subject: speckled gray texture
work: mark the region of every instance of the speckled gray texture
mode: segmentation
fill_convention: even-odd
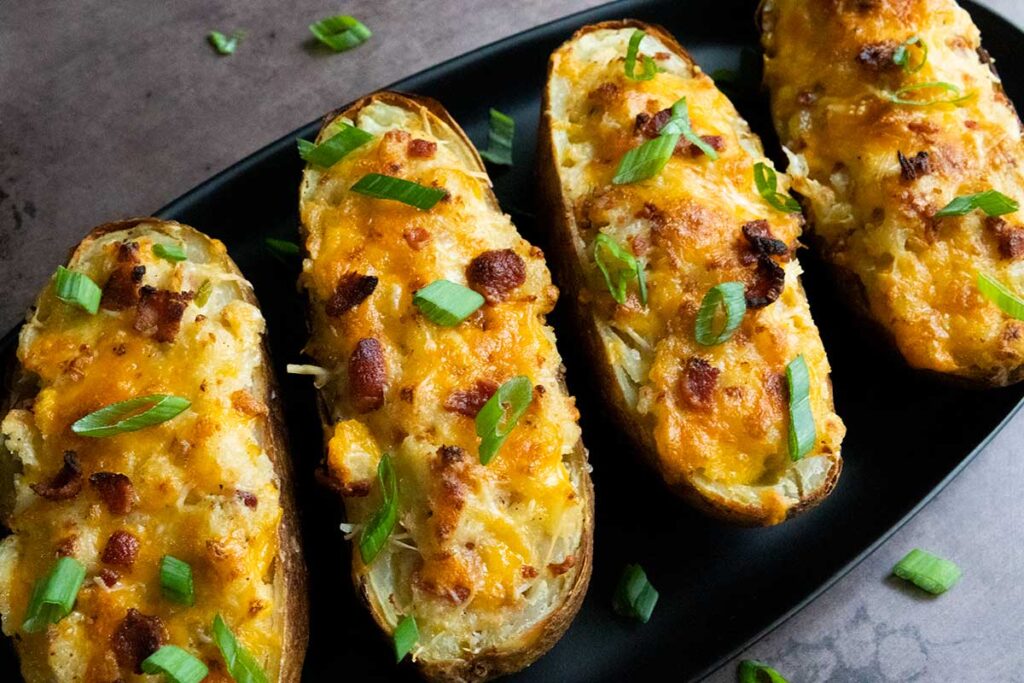
[[[478,0],[431,2],[372,0],[227,3],[202,0],[150,3],[107,0],[0,0],[0,276],[0,331],[12,327],[61,256],[93,225],[119,217],[149,213],[212,174],[338,104],[453,56],[559,16],[599,4],[593,0],[490,2]],[[1024,681],[1024,545],[1021,541],[1024,524],[1024,416],[1020,416],[922,513],[836,586],[742,656],[771,661],[794,683],[826,681]],[[887,577],[892,565],[909,549],[920,545],[961,563],[965,575],[954,591],[937,598],[925,597]],[[308,49],[306,23],[340,10],[364,18],[379,37],[350,55],[327,55]],[[203,37],[212,28],[249,30],[236,58],[214,59]],[[1024,0],[989,0],[985,3],[1024,26]],[[736,680],[734,663],[709,678],[716,683]],[[233,59],[246,59],[246,69],[239,69]]]

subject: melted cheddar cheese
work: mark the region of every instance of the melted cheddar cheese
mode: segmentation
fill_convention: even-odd
[[[1024,285],[1024,228],[1018,213],[990,219],[977,209],[962,217],[933,217],[955,197],[994,189],[1024,202],[1024,146],[1020,121],[980,45],[980,36],[969,15],[952,0],[876,0],[870,3],[848,1],[768,0],[763,9],[763,40],[766,50],[766,80],[772,93],[774,119],[781,139],[790,152],[794,187],[808,199],[809,214],[823,253],[861,294],[871,316],[889,333],[911,366],[1003,385],[1021,378],[1024,359],[1024,323],[1011,319],[978,290],[977,273],[984,272],[1019,293]],[[958,103],[912,106],[890,102],[890,95],[907,86],[939,81],[955,86],[966,99]],[[927,57],[920,70],[908,72],[892,61],[894,47],[916,36],[927,46]],[[903,95],[920,101],[955,98],[957,92],[926,89]],[[911,48],[912,66],[923,60],[919,48]],[[907,158],[910,168],[902,168],[898,153]]]
[[[229,680],[210,631],[217,612],[276,681],[281,649],[273,585],[281,513],[277,476],[264,444],[268,418],[261,394],[264,321],[257,307],[245,300],[250,287],[229,264],[224,246],[180,225],[142,223],[130,229],[108,232],[79,249],[68,267],[86,274],[102,286],[115,267],[120,244],[136,242],[146,285],[175,292],[196,290],[209,279],[212,293],[205,305],[188,304],[173,342],[159,342],[134,330],[135,307],[117,311],[102,309],[94,316],[58,300],[48,285],[21,333],[18,354],[22,371],[38,392],[18,403],[2,420],[3,471],[16,471],[13,507],[6,520],[13,533],[0,544],[0,609],[5,633],[16,636],[26,680],[97,682],[143,680],[130,666],[118,665],[113,638],[129,608],[161,619],[169,643],[184,648],[210,665],[210,681]],[[104,438],[79,437],[70,430],[72,422],[110,403],[155,393],[178,395],[191,401],[191,407],[173,419],[137,431]],[[63,554],[82,562],[88,571],[72,614],[40,633],[26,634],[21,627],[33,585]],[[196,604],[189,608],[162,598],[158,569],[164,554],[189,562],[194,572]],[[68,500],[46,500],[29,487],[49,482],[61,468],[65,451],[76,452],[84,481],[80,491]],[[127,515],[111,510],[89,478],[99,472],[126,474],[136,495]],[[130,564],[111,564],[105,552],[111,535],[127,532],[138,541],[137,553]],[[190,259],[174,264],[153,255],[153,244],[184,242]]]

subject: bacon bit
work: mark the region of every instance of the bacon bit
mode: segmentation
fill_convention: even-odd
[[[59,557],[73,557],[77,550],[78,535],[71,535],[58,542],[56,549],[56,555]]]
[[[457,446],[447,445],[443,445],[438,449],[438,453],[444,466],[452,466],[464,461],[467,455],[465,450]]]
[[[364,338],[358,342],[349,359],[348,369],[350,397],[357,412],[364,413],[379,409],[383,404],[387,374],[383,349],[379,341],[373,338]]]
[[[510,292],[523,284],[526,278],[525,261],[511,249],[485,251],[474,258],[470,263],[466,270],[467,279],[472,288],[482,294],[489,303],[493,304],[505,300]]]
[[[662,61],[667,60],[671,58],[671,54],[663,51],[659,51],[654,54],[653,57],[655,60]]]
[[[131,568],[137,557],[140,545],[139,540],[132,534],[122,530],[112,533],[107,542],[101,557],[102,563]]]
[[[898,45],[894,41],[888,40],[876,43],[870,43],[863,46],[857,55],[856,60],[859,64],[867,68],[872,71],[879,72],[891,70],[899,66],[892,60]]]
[[[237,390],[231,394],[231,403],[233,408],[237,411],[250,417],[259,417],[266,416],[269,412],[267,405],[256,398],[247,390]]]
[[[126,515],[131,511],[138,498],[129,477],[121,473],[105,472],[97,472],[90,476],[89,481],[92,486],[97,489],[99,495],[111,514]]]
[[[600,85],[594,90],[589,93],[589,99],[593,100],[598,105],[606,107],[613,105],[618,99],[621,92],[621,88],[617,83],[609,82],[605,82]]]
[[[359,305],[374,292],[378,284],[378,277],[351,272],[341,276],[336,285],[334,292],[327,302],[325,309],[326,314],[331,317],[338,317]]]
[[[705,155],[704,151],[699,146],[688,140],[682,137],[673,152],[674,155],[683,156],[689,156],[695,158]],[[725,148],[725,142],[723,136],[713,135],[701,135],[700,139],[719,153],[724,152]]]
[[[636,218],[651,221],[653,228],[660,228],[664,226],[667,220],[665,214],[655,205],[649,202],[645,202],[642,208],[635,215]]]
[[[416,251],[421,250],[426,243],[431,239],[431,234],[425,229],[418,227],[411,227],[403,231],[403,237],[410,248]]]
[[[776,301],[783,291],[785,280],[785,270],[767,255],[759,255],[757,262],[753,282],[746,285],[745,297],[748,308],[762,308]]]
[[[634,132],[646,138],[651,139],[659,137],[661,128],[666,124],[671,117],[671,109],[667,108],[659,111],[653,115],[643,112],[639,113],[636,117],[634,125]]]
[[[973,130],[977,130],[980,126],[978,122],[973,120],[964,120],[964,126],[969,129]]]
[[[555,576],[559,576],[564,574],[574,567],[576,563],[576,559],[574,555],[570,554],[565,557],[561,563],[549,563],[547,566],[551,574]]]
[[[120,574],[116,571],[108,568],[102,568],[99,573],[99,577],[104,584],[109,588],[110,588],[117,584],[120,578]]]
[[[1024,229],[1020,226],[1010,226],[1006,220],[1000,217],[986,217],[984,221],[985,228],[997,237],[1000,254],[1004,259],[1015,259],[1024,254]]]
[[[524,564],[520,569],[520,574],[522,578],[529,579],[536,578],[538,575],[538,570],[532,566]]]
[[[139,252],[139,244],[135,242],[122,242],[118,247],[115,267],[104,286],[101,301],[101,308],[118,311],[126,309],[136,305],[139,299],[139,289],[146,270],[145,265],[140,265]]]
[[[683,380],[680,387],[682,398],[688,406],[694,409],[704,409],[708,408],[721,370],[712,366],[704,359],[697,357],[691,357],[686,363]]]
[[[931,172],[931,167],[929,157],[929,153],[925,151],[920,151],[915,155],[909,158],[904,155],[901,151],[897,152],[898,159],[901,169],[901,176],[904,181],[912,181]]]
[[[410,157],[421,158],[432,158],[436,152],[437,146],[436,142],[419,139],[412,139],[408,144],[408,153]]]
[[[789,393],[785,373],[771,372],[765,372],[764,377],[765,388],[768,394],[773,400],[776,405],[783,408],[788,405]]]
[[[450,591],[449,600],[455,604],[462,604],[471,596],[471,589],[463,585],[457,585],[452,587]]]
[[[236,488],[235,494],[238,499],[242,501],[245,506],[251,509],[256,509],[258,505],[258,498],[254,493]]]
[[[125,617],[111,636],[111,645],[118,663],[121,667],[130,667],[138,674],[142,674],[141,663],[163,645],[168,639],[168,635],[161,619],[157,616],[147,616],[133,608],[129,608]]]
[[[745,265],[749,265],[762,256],[781,255],[788,254],[788,247],[784,242],[774,237],[770,230],[770,226],[767,220],[761,219],[746,223],[741,227],[742,233],[751,249],[741,255],[740,260]]]
[[[473,387],[467,390],[451,392],[444,403],[444,408],[451,412],[455,412],[473,419],[500,386],[496,382],[484,379],[477,381]]]
[[[173,341],[178,332],[182,316],[189,302],[193,299],[194,293],[190,291],[184,292],[173,292],[166,290],[158,290],[149,286],[143,286],[140,291],[140,296],[136,309],[136,316],[133,328],[138,332],[146,336],[152,336],[156,341],[165,343]]]
[[[78,460],[76,451],[68,450],[63,453],[63,466],[48,484],[41,483],[31,484],[30,488],[39,496],[50,501],[59,501],[74,498],[81,490],[83,483],[82,472]]]

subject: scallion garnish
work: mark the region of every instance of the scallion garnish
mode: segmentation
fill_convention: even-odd
[[[626,152],[620,161],[612,181],[615,185],[628,184],[654,177],[662,170],[672,155],[680,135],[661,135],[638,146]]]
[[[151,675],[163,673],[171,683],[200,683],[209,673],[207,666],[201,661],[183,649],[173,645],[165,645],[141,662],[141,667],[143,672]]]
[[[442,326],[449,327],[457,325],[482,306],[485,301],[484,297],[475,291],[464,286],[447,280],[443,279],[431,283],[416,292],[413,298],[413,302],[430,321]]]
[[[153,245],[153,251],[156,256],[167,260],[177,262],[187,260],[187,254],[184,245],[179,243],[169,244],[157,243]]]
[[[486,465],[493,459],[533,400],[533,385],[529,377],[517,376],[503,383],[479,411],[475,419],[476,433],[480,437],[479,456],[481,464]]]
[[[618,584],[613,601],[613,609],[620,615],[636,619],[644,623],[648,622],[659,597],[658,592],[649,581],[643,569],[638,564],[631,564],[626,566]]]
[[[205,279],[200,285],[193,300],[196,306],[200,308],[204,307],[208,301],[211,294],[213,285],[211,279]]]
[[[72,424],[71,430],[78,435],[93,437],[106,437],[133,431],[161,423],[171,419],[190,407],[190,401],[182,397],[162,394],[154,394],[114,403],[83,417]]]
[[[919,36],[913,36],[899,45],[894,51],[892,59],[894,63],[898,65],[907,73],[915,73],[925,66],[927,61],[928,53],[928,47]],[[921,52],[921,57],[918,62],[912,63],[913,59],[910,50],[912,46],[917,46]]]
[[[85,274],[70,270],[62,266],[58,266],[55,276],[55,289],[57,298],[66,303],[77,306],[91,314],[95,314],[99,308],[102,292],[98,285]]]
[[[240,644],[219,613],[214,618],[212,629],[214,638],[224,660],[229,673],[236,683],[268,683],[268,678],[252,654]]]
[[[244,32],[240,31],[235,31],[229,36],[217,31],[211,31],[208,35],[208,40],[219,55],[230,55],[234,53],[240,40],[244,37]]]
[[[632,80],[642,81],[651,80],[659,70],[652,57],[643,54],[641,59],[643,67],[642,73],[636,74],[636,65],[640,44],[646,35],[644,31],[637,29],[632,34],[630,38],[625,59],[625,73],[627,77]]]
[[[936,595],[943,593],[953,586],[960,578],[962,573],[959,567],[953,562],[919,549],[913,549],[894,567],[893,572],[898,577],[911,582],[926,591]]]
[[[742,322],[746,310],[745,287],[742,282],[725,282],[712,287],[704,296],[696,318],[695,335],[698,343],[705,346],[711,346],[723,343],[729,339]],[[720,307],[724,310],[725,318],[720,329],[717,333],[713,330],[716,316]]]
[[[363,24],[352,16],[344,15],[339,15],[320,20],[309,26],[311,33],[322,43],[336,52],[343,52],[351,49],[363,43],[372,36],[372,32]]]
[[[86,573],[84,565],[69,556],[58,559],[48,574],[37,580],[33,588],[22,626],[23,630],[29,633],[36,633],[42,631],[50,624],[55,624],[71,612]]]
[[[738,676],[739,683],[787,683],[786,679],[775,669],[762,662],[754,660],[744,660],[739,663]]]
[[[789,397],[789,428],[788,443],[791,460],[797,461],[804,457],[813,447],[817,439],[815,422],[810,402],[809,373],[804,357],[800,354],[786,367],[786,375]]]
[[[191,566],[188,563],[169,555],[164,555],[161,560],[160,567],[160,578],[161,590],[164,597],[174,602],[190,606],[195,603],[193,577]]]
[[[359,547],[362,560],[365,565],[369,565],[375,558],[386,543],[392,532],[397,522],[398,499],[397,480],[393,467],[390,454],[384,453],[379,461],[377,474],[381,493],[381,504],[364,529],[360,537]]]
[[[801,213],[801,208],[798,202],[787,193],[778,191],[778,182],[775,170],[763,162],[756,162],[753,168],[755,185],[762,198],[774,208],[784,213]]]
[[[492,108],[490,112],[490,119],[488,148],[479,152],[481,157],[495,164],[504,165],[513,165],[512,150],[515,128],[515,121],[509,116]]]
[[[448,194],[442,188],[424,186],[414,182],[391,176],[375,173],[371,173],[364,176],[350,188],[353,192],[376,198],[394,200],[412,206],[421,210],[428,210]]]
[[[691,126],[686,98],[684,97],[672,105],[670,117],[658,132],[661,136],[674,135],[681,135],[701,150],[709,159],[718,160],[718,155],[716,150],[693,131]]]
[[[413,615],[404,615],[396,626],[393,637],[394,646],[397,662],[401,662],[416,644],[419,638],[419,633],[417,624]]]
[[[1024,320],[1024,301],[1001,283],[985,273],[979,272],[977,278],[977,286],[979,290],[1005,313],[1016,319]]]
[[[894,104],[910,106],[927,106],[941,104],[959,104],[971,98],[973,93],[963,93],[960,87],[948,82],[925,82],[902,87],[894,92],[885,92],[884,97]],[[922,100],[905,96],[928,90],[937,90],[948,95],[944,97],[940,95],[929,99]]]
[[[1018,202],[996,190],[990,190],[983,192],[955,197],[951,202],[933,215],[935,217],[962,216],[976,209],[982,210],[986,215],[994,217],[1016,212],[1019,208]]]
[[[301,138],[297,140],[297,144],[300,156],[305,161],[324,168],[329,168],[356,149],[373,139],[374,135],[357,127],[342,122],[340,130],[329,138],[318,144]]]
[[[599,233],[594,242],[594,256],[595,262],[602,274],[609,291],[616,302],[625,305],[628,285],[633,279],[637,281],[640,300],[642,305],[647,306],[647,293],[645,273],[643,265],[634,255],[614,241],[611,237],[604,233]]]

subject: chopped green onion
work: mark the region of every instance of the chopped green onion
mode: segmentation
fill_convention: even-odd
[[[236,683],[268,683],[267,676],[251,653],[240,644],[219,613],[214,618],[212,630],[215,640],[231,676]]]
[[[193,577],[191,566],[188,563],[169,555],[164,555],[161,560],[160,567],[160,583],[163,596],[171,601],[190,606],[195,603]]]
[[[201,308],[205,306],[208,301],[211,294],[213,285],[210,279],[205,279],[200,285],[195,295],[194,302],[197,307]]]
[[[351,152],[365,144],[374,138],[372,134],[357,127],[341,123],[341,130],[319,144],[302,139],[296,140],[300,156],[303,160],[326,169],[331,167]]]
[[[491,107],[490,114],[488,149],[479,152],[481,157],[495,164],[504,165],[513,165],[512,148],[515,129],[515,123],[513,118]]]
[[[959,86],[946,82],[925,82],[902,87],[894,92],[885,92],[884,97],[894,104],[913,106],[927,106],[939,104],[959,104],[973,97],[973,93],[964,94]],[[939,90],[945,93],[949,93],[949,97],[937,96],[926,100],[922,100],[905,97],[923,90]]]
[[[801,208],[798,202],[787,193],[778,191],[778,185],[777,174],[773,168],[762,162],[757,162],[754,166],[754,178],[756,187],[762,198],[774,208],[784,213],[801,213]]]
[[[671,157],[679,139],[679,135],[668,134],[659,136],[640,145],[628,151],[621,159],[611,183],[618,185],[633,183],[654,177],[662,170]]]
[[[787,683],[786,679],[775,669],[762,662],[754,660],[742,660],[739,666],[738,673],[739,683]]]
[[[704,296],[696,318],[695,335],[698,343],[705,346],[711,346],[723,343],[729,339],[742,322],[746,310],[745,289],[744,284],[740,282],[725,282],[712,287]],[[720,307],[724,308],[725,320],[720,331],[715,333],[713,329],[716,315]]]
[[[102,295],[102,291],[97,284],[85,274],[70,270],[62,266],[58,266],[55,276],[56,283],[55,287],[57,298],[66,303],[76,306],[94,315],[98,310]]]
[[[484,304],[484,297],[475,291],[459,284],[442,279],[429,284],[416,292],[413,298],[413,302],[430,321],[442,326],[451,327],[460,323]]]
[[[444,189],[424,186],[414,182],[391,176],[373,173],[364,176],[350,188],[353,192],[380,199],[388,199],[401,202],[422,210],[428,210],[448,194]]]
[[[528,376],[516,376],[502,384],[480,410],[475,418],[476,432],[481,439],[479,450],[480,464],[487,465],[493,459],[532,401],[533,395],[533,384]]]
[[[688,107],[685,96],[672,105],[670,118],[659,131],[659,135],[681,135],[697,147],[708,157],[713,160],[718,160],[718,155],[714,148],[706,142],[692,130],[688,111]]]
[[[893,573],[898,577],[911,582],[926,591],[936,595],[943,593],[953,586],[961,578],[962,572],[958,566],[953,562],[919,549],[913,549],[894,567]]]
[[[1004,312],[1016,319],[1024,320],[1024,301],[1005,286],[987,274],[979,272],[977,278],[978,289]]]
[[[34,585],[22,626],[23,630],[29,633],[36,633],[45,629],[47,625],[57,623],[71,612],[86,573],[84,565],[69,556],[58,559],[48,574],[38,579]]]
[[[606,234],[600,232],[595,239],[594,246],[594,259],[614,300],[620,304],[625,304],[628,283],[634,279],[637,280],[640,299],[642,305],[647,306],[647,292],[644,266],[632,253],[622,247]]]
[[[363,43],[372,36],[372,32],[363,24],[352,16],[344,15],[339,15],[320,20],[309,26],[311,33],[322,43],[336,52],[343,52],[351,49]]]
[[[201,661],[183,649],[173,645],[164,645],[140,663],[143,672],[151,675],[163,673],[173,683],[200,683],[209,673],[207,666]]]
[[[171,244],[157,243],[153,245],[153,253],[161,258],[171,261],[183,261],[187,259],[187,254],[183,245],[179,243]]]
[[[815,422],[810,402],[809,372],[803,355],[799,355],[787,365],[786,374],[789,397],[789,430],[788,443],[791,460],[797,461],[804,457],[813,447],[817,439]]]
[[[625,73],[628,78],[632,80],[642,81],[651,80],[659,70],[653,59],[649,56],[643,54],[642,59],[643,69],[641,73],[636,74],[636,65],[639,48],[641,42],[646,35],[644,31],[638,29],[633,32],[630,38],[625,59]]]
[[[1015,212],[1020,208],[1018,202],[996,190],[989,190],[984,192],[955,197],[950,203],[934,214],[934,217],[961,216],[979,208],[988,216],[999,216]]]
[[[394,632],[393,638],[396,657],[396,661],[401,662],[416,644],[419,638],[419,633],[417,624],[413,615],[405,615],[398,623]]]
[[[83,417],[71,425],[72,432],[82,436],[97,437],[105,437],[134,431],[170,420],[191,406],[190,400],[178,396],[159,394],[154,394],[114,403]]]
[[[241,38],[245,36],[243,31],[236,31],[229,36],[217,31],[211,31],[208,35],[208,39],[211,44],[220,55],[230,55],[234,53]]]
[[[359,548],[363,563],[368,566],[374,560],[389,538],[397,522],[397,505],[398,501],[397,488],[397,480],[393,467],[390,454],[386,453],[382,455],[378,467],[378,481],[380,485],[382,498],[381,505],[364,528],[359,541]]]
[[[626,566],[617,588],[613,602],[613,610],[620,615],[636,619],[644,623],[648,622],[659,597],[659,593],[649,581],[643,569],[638,564],[631,564]]]
[[[892,59],[894,63],[898,65],[907,73],[916,73],[926,64],[928,56],[928,47],[919,36],[913,36],[899,45],[894,52]],[[919,62],[912,64],[912,57],[910,51],[911,46],[917,46],[921,51],[921,57]]]

